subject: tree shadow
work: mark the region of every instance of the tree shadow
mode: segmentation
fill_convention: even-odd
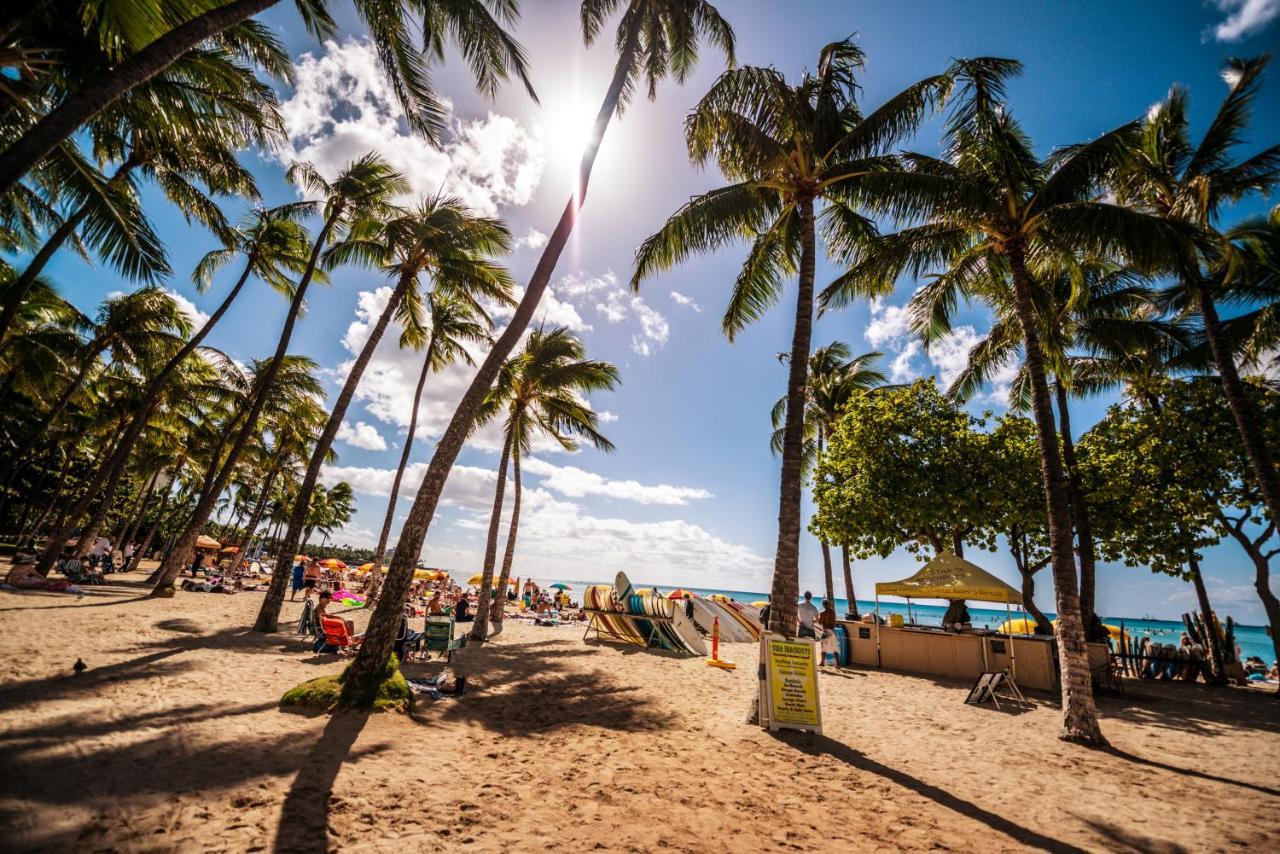
[[[1115,824],[1080,816],[1075,816],[1106,840],[1106,849],[1113,852],[1132,852],[1132,854],[1149,854],[1154,851],[1163,854],[1187,854],[1188,849],[1176,843],[1156,839],[1122,828]]]
[[[1230,731],[1245,729],[1280,734],[1280,719],[1273,696],[1250,690],[1179,682],[1153,682],[1125,680],[1126,694],[1125,698],[1099,697],[1097,701],[1101,713],[1136,725],[1181,731],[1201,736],[1216,737]]]
[[[962,798],[938,786],[931,784],[900,770],[884,765],[849,747],[826,736],[795,732],[781,731],[774,734],[778,739],[803,752],[815,756],[825,755],[863,771],[876,775],[958,813],[979,822],[1029,847],[1051,852],[1084,852],[1081,848],[1056,840]]]
[[[1113,746],[1109,746],[1101,750],[1123,760],[1149,767],[1203,780],[1239,787],[1274,797],[1280,798],[1280,789],[1273,788],[1244,781],[1216,775],[1190,768],[1178,766],[1152,759],[1142,757]]]
[[[467,693],[460,697],[446,697],[437,702],[418,697],[413,718],[421,723],[463,721],[477,724],[506,737],[525,737],[564,727],[583,725],[626,731],[658,730],[671,725],[674,719],[643,694],[638,686],[624,685],[611,673],[602,669],[581,669],[583,650],[578,647],[549,648],[556,640],[509,645],[486,644],[476,646],[468,645],[447,665],[440,661],[406,663],[402,669],[408,678],[437,674],[445,667],[468,679]],[[566,666],[570,660],[578,666]]]
[[[178,651],[157,651],[137,658],[98,667],[92,667],[79,676],[72,675],[71,664],[67,664],[66,676],[39,677],[0,684],[0,710],[24,706],[83,692],[91,692],[107,683],[167,678],[193,669],[191,663],[165,661]],[[67,658],[73,657],[75,652],[67,652]]]
[[[38,726],[26,728],[9,728],[0,733],[0,742],[28,742],[51,743],[65,741],[67,732],[74,732],[77,738],[106,735],[150,727],[168,728],[208,720],[222,719],[269,710],[278,707],[275,701],[227,707],[201,703],[166,710],[161,718],[153,713],[133,715],[92,722],[77,714],[43,722]]]
[[[328,833],[329,801],[333,794],[333,784],[369,717],[365,712],[334,713],[329,719],[320,738],[313,743],[304,757],[284,802],[273,848],[277,852],[313,852],[329,849]],[[358,756],[374,755],[387,749],[389,745],[379,744],[362,751]]]
[[[56,604],[42,605],[22,605],[0,608],[0,613],[16,611],[32,611],[75,608],[87,608],[122,605],[146,600],[150,597],[146,594],[136,595],[129,595],[132,591],[125,593],[118,593],[110,591],[96,592],[85,591],[83,598],[102,598],[106,601],[85,602],[73,593],[42,593],[34,591],[25,591],[11,595],[38,597],[42,599],[58,597]]]

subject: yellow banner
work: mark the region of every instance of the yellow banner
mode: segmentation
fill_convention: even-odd
[[[770,724],[772,728],[788,727],[822,731],[817,681],[817,645],[811,640],[788,640],[775,636],[766,638],[766,675],[770,699]]]

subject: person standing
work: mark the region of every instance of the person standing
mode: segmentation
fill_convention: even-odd
[[[311,558],[307,558],[303,568],[303,577],[304,601],[310,598],[318,583],[321,575],[321,569],[318,562]]]
[[[812,592],[805,591],[802,602],[796,608],[798,627],[797,636],[803,638],[816,638],[814,627],[814,622],[819,613],[817,607],[812,604]]]

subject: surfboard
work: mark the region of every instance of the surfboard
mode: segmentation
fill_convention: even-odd
[[[699,634],[693,623],[686,614],[682,602],[671,602],[670,601],[673,621],[670,626],[678,637],[683,647],[694,654],[702,656],[706,654],[706,648],[702,638]]]
[[[834,630],[837,646],[837,664],[842,667],[849,665],[850,653],[850,638],[844,626],[837,625]]]
[[[589,586],[584,592],[584,602],[588,608],[602,612],[592,615],[597,624],[613,635],[609,640],[635,645],[645,646],[647,641],[636,632],[632,621],[612,616],[613,608],[613,589],[606,585]]]
[[[722,603],[712,600],[694,599],[694,622],[710,636],[717,618],[719,617],[720,637],[723,642],[735,643],[756,641],[757,637],[750,629],[749,625],[731,609],[724,607]]]

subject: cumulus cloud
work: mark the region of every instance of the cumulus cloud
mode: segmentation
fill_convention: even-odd
[[[514,249],[526,248],[533,249],[540,249],[545,246],[548,241],[548,235],[530,226],[527,230],[524,235],[517,237],[514,241]]]
[[[1260,32],[1280,15],[1280,0],[1216,0],[1216,7],[1228,16],[1212,28],[1213,38],[1221,42],[1234,42]]]
[[[679,305],[691,308],[694,311],[700,313],[702,309],[693,299],[679,292],[672,290],[669,296]]]
[[[668,340],[670,331],[669,324],[664,315],[647,304],[641,296],[630,294],[617,286],[605,291],[604,296],[595,305],[596,310],[609,324],[619,324],[631,318],[638,322],[639,330],[631,336],[631,350],[639,355],[648,356],[660,349]]]
[[[675,486],[667,484],[646,485],[633,480],[612,480],[595,473],[573,466],[558,466],[536,458],[530,458],[522,462],[522,470],[533,476],[542,477],[543,487],[569,497],[579,497],[594,495],[636,502],[641,504],[684,505],[691,499],[712,498],[710,491],[700,488]]]
[[[403,112],[381,69],[374,47],[368,40],[349,39],[341,44],[326,40],[322,55],[304,54],[296,63],[296,84],[293,94],[280,105],[288,139],[275,155],[283,162],[300,160],[312,162],[324,177],[331,179],[346,164],[370,151],[377,151],[408,179],[411,199],[441,191],[457,195],[483,215],[496,215],[501,207],[528,204],[542,177],[543,146],[515,119],[490,112],[485,118],[473,120],[450,119],[451,138],[438,150],[408,131]]]
[[[386,441],[373,425],[360,421],[353,426],[344,421],[340,426],[336,436],[337,439],[355,447],[373,451],[384,451],[388,447]]]
[[[619,420],[619,416],[612,412],[604,410],[600,410],[596,412],[601,423],[612,423]]]
[[[165,293],[173,299],[182,312],[197,329],[204,325],[209,319],[210,315],[202,311],[187,297],[175,291],[166,289]]]
[[[891,347],[898,350],[900,344],[904,343],[909,333],[908,318],[905,305],[898,306],[887,304],[882,298],[875,298],[870,301],[871,318],[864,332],[864,338],[873,346],[878,348]]]

